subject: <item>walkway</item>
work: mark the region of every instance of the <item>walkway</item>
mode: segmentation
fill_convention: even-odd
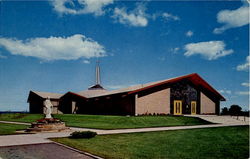
[[[221,127],[230,126],[249,125],[249,118],[245,121],[240,121],[233,118],[229,116],[210,116],[212,115],[206,116],[197,115],[194,117],[198,117],[211,122],[217,123],[218,124],[201,125],[187,126],[165,127],[146,128],[128,129],[105,130],[84,128],[80,128],[70,127],[70,130],[63,132],[47,132],[32,134],[7,135],[0,136],[0,157],[11,158],[22,158],[27,157],[27,155],[31,158],[35,158],[40,159],[39,156],[46,156],[48,159],[56,157],[57,158],[69,158],[68,154],[71,158],[79,159],[100,158],[100,157],[89,154],[58,143],[57,144],[47,138],[68,137],[72,132],[77,131],[88,131],[88,130],[97,132],[98,135],[108,134],[133,133],[142,132],[163,131],[170,130],[168,131],[175,130],[193,129],[202,128],[206,128]],[[18,124],[29,125],[31,123],[12,122],[4,121],[0,121],[0,123]],[[51,151],[49,150],[53,150],[53,153],[46,153]],[[55,152],[61,152],[56,154]]]
[[[224,115],[226,116],[210,115],[186,115],[184,116],[192,117],[196,117],[200,118],[204,120],[206,120],[213,123],[224,124],[248,124],[249,122],[249,117],[239,116],[238,117],[236,116]]]
[[[1,147],[0,150],[0,158],[7,159],[92,159],[97,157],[95,157],[86,155],[82,153],[65,147],[54,143],[48,143],[46,144],[26,145],[13,146],[9,147]]]
[[[98,132],[96,133],[100,135],[107,134],[114,134],[127,133],[148,132],[157,131],[176,130],[193,129],[202,128],[223,127],[228,126],[232,126],[247,125],[249,124],[245,122],[243,123],[233,123],[215,124],[203,125],[185,126],[165,127],[146,128],[128,129],[105,130],[95,129],[83,128],[79,128],[71,127],[69,128],[71,129],[65,132],[46,132],[33,134],[13,135],[6,135],[0,136],[0,146],[7,146],[20,145],[31,144],[46,143],[50,143],[53,142],[47,138],[64,137],[68,137],[72,132],[77,131],[89,131],[87,130]],[[0,122],[4,123],[8,123],[7,122],[3,121],[0,121]],[[13,124],[18,122],[12,122]]]

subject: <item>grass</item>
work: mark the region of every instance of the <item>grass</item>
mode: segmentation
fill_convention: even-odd
[[[19,113],[11,113],[9,114],[0,114],[0,120],[5,121],[10,121],[25,122],[29,123],[34,122],[39,119],[43,118],[45,116],[41,114],[35,114]]]
[[[182,130],[170,131],[154,132],[140,133],[126,134],[104,135],[99,135],[94,138],[88,139],[53,138],[52,140],[102,157],[107,158],[113,158],[117,159],[122,158],[134,158],[132,159],[141,158],[150,159],[159,158],[178,159],[185,158],[196,159],[200,158],[204,159],[225,158],[232,159],[234,158],[241,159],[249,157],[249,126],[241,126],[239,127],[230,127],[210,128],[202,129]]]
[[[16,131],[17,130],[23,130],[27,128],[28,126],[25,125],[11,124],[0,123],[0,135],[4,135],[17,134]]]
[[[55,114],[54,117],[60,119],[65,122],[67,126],[76,127],[94,128],[99,129],[114,129],[135,128],[154,127],[173,126],[194,125],[209,124],[209,122],[203,120],[198,118],[187,117],[181,116],[139,116],[135,117],[135,116],[128,117],[124,116],[115,116],[95,115],[91,115],[69,114]],[[43,117],[43,115],[39,114],[1,114],[0,116],[0,120],[14,121],[27,122],[33,122]]]
[[[61,115],[57,114],[58,115],[54,115],[55,117],[65,121],[68,126],[77,127],[95,128],[98,129],[116,129],[135,128],[152,127],[173,126],[192,125],[209,124],[209,122],[202,120],[198,118],[194,118],[181,116],[177,117],[171,116],[136,116],[138,117],[133,116],[129,117],[123,116],[114,116],[92,115],[79,115],[65,114]]]

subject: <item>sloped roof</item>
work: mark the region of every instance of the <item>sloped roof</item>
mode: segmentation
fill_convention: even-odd
[[[177,82],[184,79],[187,79],[192,82],[195,86],[199,86],[204,88],[209,91],[213,93],[220,98],[221,101],[225,101],[226,99],[217,91],[203,79],[196,73],[192,73],[194,74],[190,74],[183,76],[181,76],[176,78],[172,78],[170,79],[157,82],[155,82],[155,83],[133,91],[129,92],[129,94],[137,93],[137,92],[152,88],[153,87],[158,86],[164,84],[172,83]]]
[[[96,90],[90,91],[89,90],[80,92],[76,94],[79,94],[85,97],[90,98],[99,97],[104,96],[117,94],[122,93],[126,93],[131,94],[135,93],[148,89],[164,84],[177,82],[181,80],[186,79],[190,80],[194,85],[202,87],[213,93],[217,96],[218,96],[221,101],[225,101],[225,98],[210,85],[204,80],[196,73],[192,73],[194,74],[190,74],[173,78],[168,79],[155,82],[151,82],[146,84],[142,84],[129,87],[116,90],[108,91],[107,90],[103,91]]]
[[[46,92],[30,91],[32,92],[43,98],[45,98],[49,97],[55,99],[60,99],[60,98],[63,94],[54,93]]]
[[[187,79],[192,82],[195,86],[204,88],[209,91],[216,95],[221,101],[225,101],[225,98],[210,85],[204,80],[196,73],[192,73],[194,74],[190,74],[173,78],[168,79],[155,82],[151,82],[146,84],[142,84],[129,87],[115,90],[110,91],[103,89],[91,89],[79,92],[67,92],[74,95],[77,95],[83,98],[91,98],[105,96],[118,94],[122,93],[126,93],[130,94],[137,93],[141,91],[149,89],[160,85],[174,83],[184,79]],[[51,98],[58,99],[62,97],[64,95],[63,94],[44,92],[43,92],[31,91],[43,98],[47,98],[48,96]],[[65,95],[68,93],[64,94]]]
[[[141,84],[128,87],[115,90],[109,91],[104,92],[99,94],[94,94],[90,97],[97,97],[109,95],[124,93],[133,91],[139,89],[152,85],[156,83],[158,83],[162,81],[158,81],[156,82],[152,82],[145,84]]]
[[[104,89],[88,89],[90,90],[80,91],[82,92],[77,92],[76,94],[89,98],[95,97],[100,95],[105,94],[108,92],[111,92]]]

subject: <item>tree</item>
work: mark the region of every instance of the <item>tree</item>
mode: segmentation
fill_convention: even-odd
[[[229,114],[232,115],[240,115],[242,111],[241,112],[242,108],[238,105],[231,105],[231,107],[229,109]]]
[[[222,115],[228,115],[229,113],[228,109],[229,108],[226,107],[222,108],[221,116]]]

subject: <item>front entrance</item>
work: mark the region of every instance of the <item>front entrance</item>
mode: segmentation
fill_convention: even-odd
[[[196,114],[196,101],[191,101],[191,114],[194,115]]]
[[[180,100],[174,100],[174,115],[181,115],[182,113],[182,101]]]

